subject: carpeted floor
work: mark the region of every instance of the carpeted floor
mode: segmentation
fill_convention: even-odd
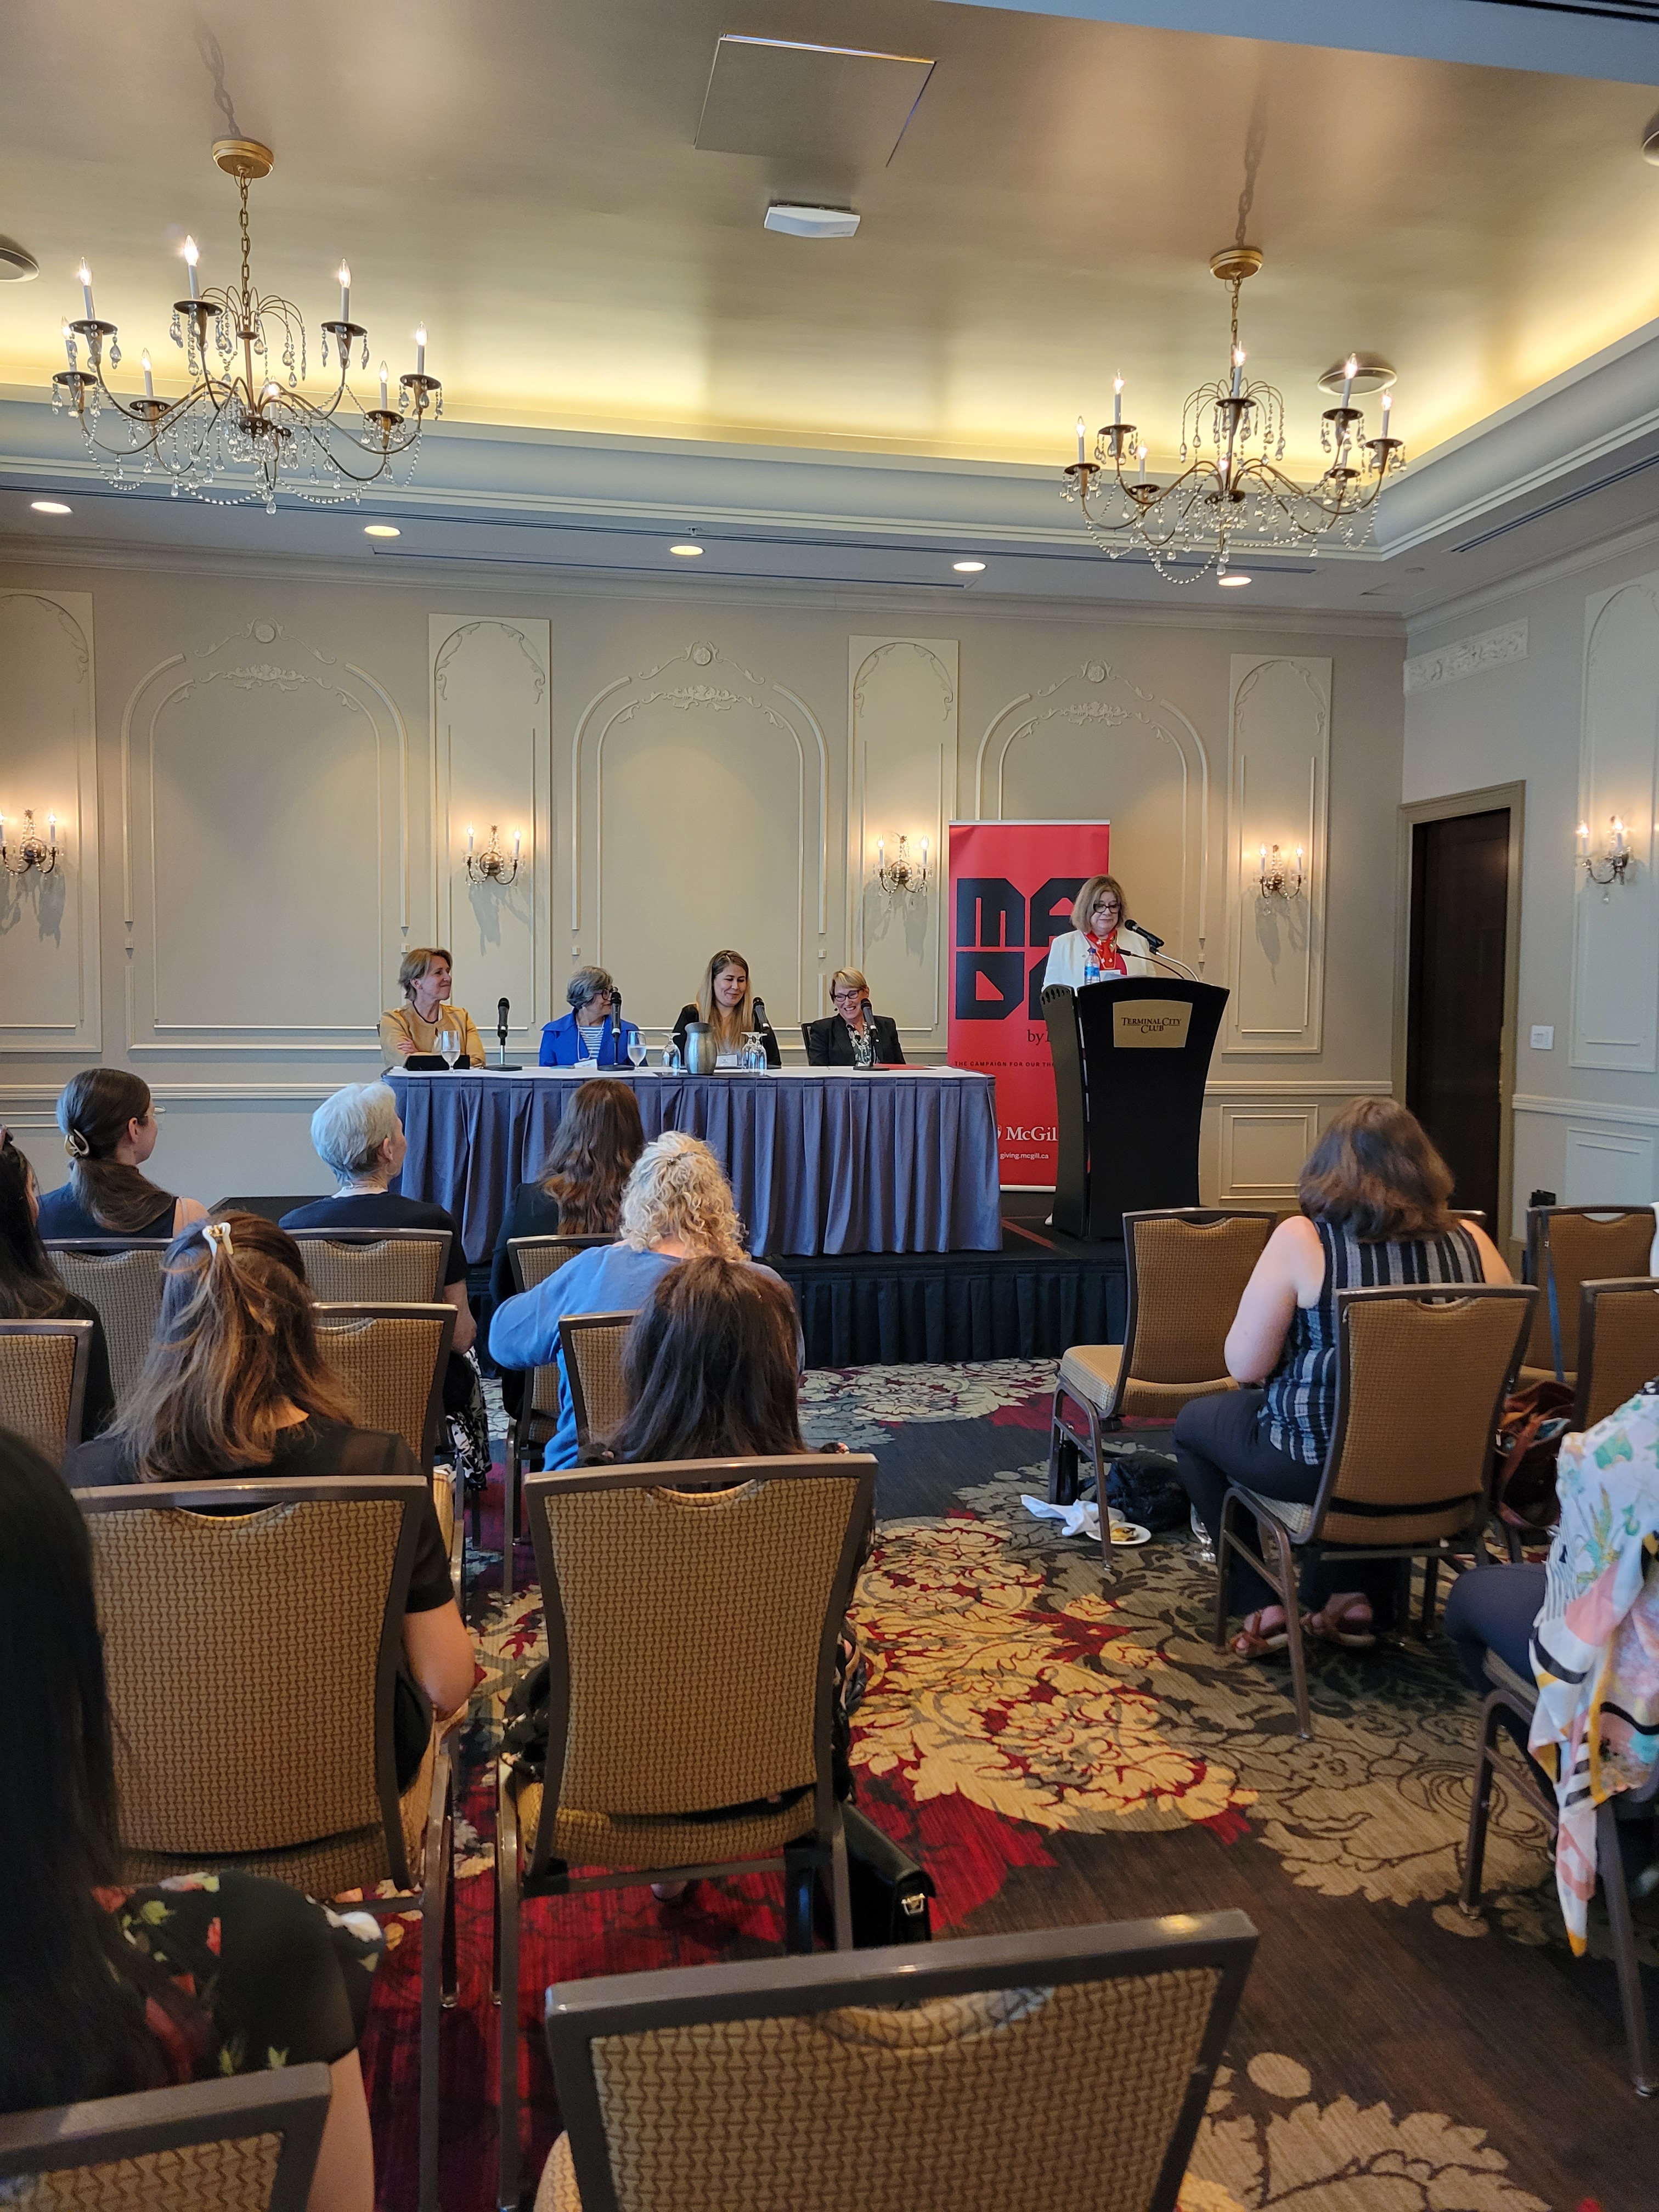
[[[1629,2088],[1613,1976],[1598,1910],[1589,1960],[1573,1960],[1560,1928],[1541,1828],[1512,1800],[1496,1809],[1488,1849],[1486,1917],[1469,1923],[1456,1909],[1475,1708],[1442,1641],[1312,1658],[1318,1735],[1299,1741],[1283,1661],[1251,1667],[1212,1650],[1206,1625],[1213,1577],[1180,1534],[1127,1555],[1103,1591],[1097,1548],[1027,1516],[1018,1495],[1043,1489],[1050,1362],[1001,1362],[976,1366],[866,1369],[809,1377],[809,1434],[878,1453],[881,1538],[856,1604],[872,1679],[855,1730],[860,1806],[926,1862],[939,1888],[936,1927],[969,1934],[1240,1905],[1262,1937],[1218,2087],[1183,2191],[1183,2212],[1576,2212],[1588,2197],[1611,2212],[1653,2203],[1659,2112]],[[538,2024],[543,1989],[552,1979],[767,1953],[781,1942],[776,1887],[763,1880],[696,1887],[683,1907],[660,1908],[643,1889],[530,1907],[520,1998],[531,2184],[558,2124]],[[444,2021],[443,2203],[447,2212],[481,2212],[494,2202],[494,2012],[489,1992],[491,1723],[483,1698],[465,1742],[461,2005]],[[413,1940],[383,1970],[366,2045],[384,2208],[413,2205],[418,1964]],[[468,1597],[485,1666],[536,1653],[541,1622],[535,1589],[501,1604],[498,1559],[482,1559]],[[1644,1962],[1659,1969],[1659,1914],[1643,1924]]]

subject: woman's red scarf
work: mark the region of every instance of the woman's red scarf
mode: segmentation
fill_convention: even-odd
[[[1116,945],[1117,931],[1115,926],[1103,939],[1098,938],[1091,931],[1085,931],[1087,941],[1093,952],[1096,962],[1103,973],[1112,972],[1127,975],[1127,964]]]

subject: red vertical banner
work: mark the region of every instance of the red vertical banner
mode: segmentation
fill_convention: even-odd
[[[1109,868],[1109,823],[981,822],[949,825],[950,981],[948,1048],[951,1065],[991,1073],[995,1079],[1002,1180],[1006,1187],[1053,1187],[1057,1141],[1054,1078],[1040,996],[1051,944],[1072,927],[1071,908],[1085,880]]]

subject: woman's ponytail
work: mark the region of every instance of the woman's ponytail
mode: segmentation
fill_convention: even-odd
[[[150,1182],[137,1167],[113,1157],[132,1121],[143,1121],[151,1110],[151,1092],[142,1079],[126,1071],[102,1067],[81,1071],[61,1092],[55,1111],[70,1162],[69,1183],[76,1203],[104,1228],[127,1237],[143,1231],[173,1203],[173,1195]]]

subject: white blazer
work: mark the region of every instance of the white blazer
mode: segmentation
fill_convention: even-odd
[[[1073,929],[1053,941],[1044,976],[1043,988],[1062,985],[1075,990],[1084,987],[1088,952],[1087,939],[1084,933]],[[1132,929],[1120,928],[1117,942],[1128,976],[1151,976],[1156,973],[1146,939]]]

